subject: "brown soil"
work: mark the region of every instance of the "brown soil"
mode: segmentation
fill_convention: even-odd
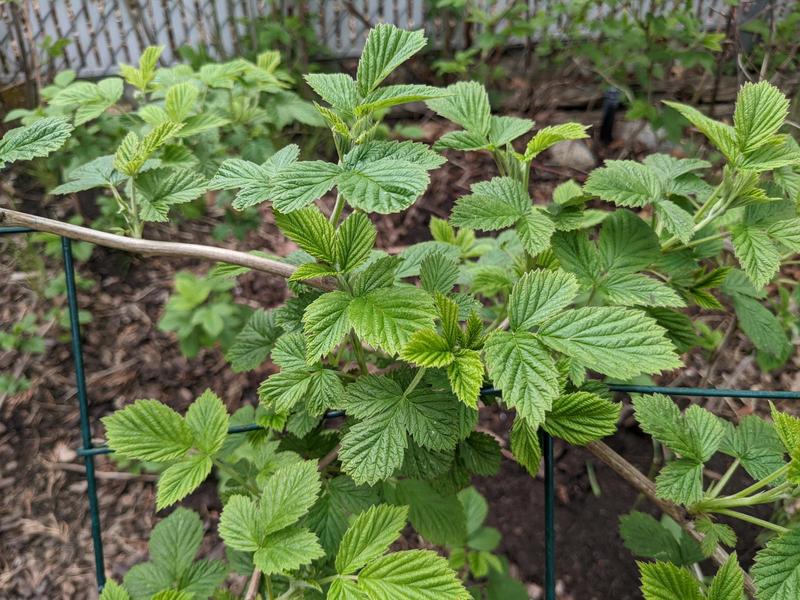
[[[48,331],[47,351],[36,357],[0,353],[0,369],[23,373],[34,382],[31,390],[11,397],[0,397],[0,598],[94,598],[94,569],[82,464],[74,453],[80,442],[74,378],[68,343]],[[175,338],[155,328],[171,289],[173,274],[182,268],[202,272],[209,266],[184,260],[141,260],[96,247],[92,258],[78,269],[97,283],[90,292],[80,292],[80,306],[91,311],[94,320],[83,327],[85,361],[94,436],[103,439],[99,418],[137,398],[157,398],[180,410],[208,386],[224,398],[231,410],[256,400],[255,388],[273,367],[266,365],[255,373],[232,374],[218,349],[204,350],[192,361],[181,356]],[[578,600],[639,598],[635,560],[622,545],[617,532],[617,518],[632,509],[637,495],[613,473],[594,461],[600,495],[593,496],[585,467],[592,457],[584,450],[558,446],[557,564],[560,598]],[[503,531],[502,549],[534,598],[540,596],[543,573],[543,484],[506,460],[498,477],[475,482],[493,505],[489,522]],[[155,515],[153,476],[127,473],[106,456],[97,459],[105,557],[108,576],[119,578],[131,565],[145,559],[147,533],[162,515]],[[401,219],[379,219],[381,242],[386,248],[428,238],[427,223],[431,215],[445,217],[454,199],[468,191],[470,182],[493,175],[495,167],[485,157],[454,155],[451,162],[434,174],[427,196]],[[24,238],[0,239],[0,321],[4,328],[32,310],[43,313],[52,303],[33,294],[18,260]],[[720,386],[800,389],[797,365],[774,377],[757,373],[747,343],[733,335],[707,384]],[[237,299],[252,306],[275,306],[286,296],[285,282],[259,273],[241,277],[235,291]],[[628,420],[609,444],[646,472],[652,453],[650,442]],[[212,210],[206,218],[171,229],[152,227],[148,236],[213,244],[209,233],[218,215]],[[286,253],[287,248],[264,211],[264,226],[238,247]],[[219,507],[209,483],[187,501],[202,515],[210,532],[215,529]],[[697,353],[677,379],[665,379],[663,383],[700,384],[708,368],[707,358]],[[535,195],[543,199],[557,181],[577,174],[542,163]],[[497,411],[487,411],[484,424],[503,436],[509,424]],[[710,405],[723,412],[744,414],[754,408],[743,402],[727,405],[720,401]],[[205,553],[220,557],[223,548],[214,536],[208,536]],[[753,556],[752,533],[742,536],[740,556]],[[60,263],[48,260],[48,277],[60,274]],[[724,325],[724,317],[709,316],[712,326]]]

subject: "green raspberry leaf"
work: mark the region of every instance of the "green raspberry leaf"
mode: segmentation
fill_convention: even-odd
[[[415,331],[401,351],[400,355],[402,359],[420,366],[429,367],[443,367],[452,363],[455,359],[455,355],[452,351],[449,343],[433,329],[425,328]]]
[[[453,391],[459,400],[469,407],[476,408],[479,394],[484,380],[484,368],[479,352],[468,349],[461,349],[455,356],[454,360],[447,366],[447,374]]]
[[[362,339],[374,347],[382,349],[392,354],[398,354],[414,332],[423,328],[432,328],[434,310],[432,298],[422,288],[410,287],[381,288],[355,298],[351,301],[348,311],[349,319],[354,329]]]
[[[766,231],[760,227],[737,224],[732,229],[732,240],[736,256],[749,279],[758,290],[770,282],[780,268],[780,253]]]
[[[510,439],[512,452],[515,458],[533,477],[537,477],[542,457],[542,451],[537,428],[530,426],[522,417],[516,417],[513,424]]]
[[[352,299],[349,295],[341,291],[333,291],[320,296],[307,306],[303,315],[304,332],[307,346],[307,358],[309,363],[315,362],[332,351],[342,340],[351,328],[351,323],[348,310]]]
[[[187,411],[185,421],[192,433],[194,440],[194,446],[210,457],[220,450],[228,433],[229,418],[226,407],[218,396],[208,388],[192,404]]]
[[[645,600],[695,600],[703,600],[699,584],[690,571],[685,568],[662,562],[650,563],[643,563],[638,563],[641,575],[641,590]]]
[[[707,591],[706,600],[744,600],[744,573],[738,562],[737,555],[733,552],[723,566],[719,569]]]
[[[504,402],[517,410],[518,414],[535,427],[544,422],[546,412],[552,408],[552,403],[559,393],[559,388],[557,371],[552,357],[533,334],[525,332],[513,332],[496,331],[486,340],[484,351],[489,374],[496,386],[502,389]]]
[[[734,128],[738,145],[742,153],[748,153],[770,142],[772,138],[780,129],[788,115],[789,101],[779,89],[765,80],[758,83],[745,83],[739,91],[736,102],[734,117]]]
[[[198,488],[211,472],[212,466],[212,461],[206,454],[198,454],[184,457],[164,470],[159,477],[156,496],[156,509],[161,510],[182,499]]]
[[[800,592],[800,529],[794,528],[786,533],[774,537],[768,541],[765,547],[756,554],[755,563],[750,571],[757,589],[759,600],[788,600],[797,597]]]
[[[336,248],[336,236],[333,226],[317,207],[309,207],[286,213],[275,211],[274,215],[276,224],[287,237],[296,243],[303,250],[315,258],[330,265],[335,265],[337,257]]]
[[[666,465],[660,472],[656,479],[656,490],[659,497],[681,504],[690,505],[700,500],[703,495],[702,482],[703,464],[692,459],[681,458]]]
[[[276,341],[283,331],[275,322],[275,315],[274,311],[256,310],[250,317],[244,327],[237,335],[225,355],[226,360],[230,363],[234,372],[243,372],[257,368],[267,359]]]
[[[566,123],[557,125],[541,128],[528,143],[525,150],[524,157],[524,161],[530,161],[542,152],[561,141],[583,139],[589,137],[587,133],[588,126],[583,125],[576,123]]]
[[[638,311],[613,307],[585,307],[572,310],[566,310],[541,326],[538,335],[543,342],[552,348],[578,360],[581,364],[597,372],[624,379],[630,378],[642,373],[654,373],[678,367],[682,364],[672,345],[665,336],[665,331],[651,318]]]
[[[253,555],[253,564],[266,576],[276,573],[284,573],[292,571],[326,555],[316,536],[307,529],[291,527],[269,536]]]
[[[652,169],[645,165],[631,160],[607,160],[604,167],[592,171],[583,189],[586,193],[595,196],[619,206],[632,207],[641,207],[659,200],[663,194],[663,189],[660,181]]]
[[[60,148],[70,136],[73,129],[72,125],[65,119],[58,117],[42,118],[27,126],[11,129],[0,140],[0,170],[8,163],[23,160],[30,160],[37,157],[43,157]]]
[[[512,330],[528,329],[554,316],[573,301],[578,291],[578,284],[574,276],[561,270],[553,271],[536,270],[525,274],[514,284],[509,300],[509,325]]]
[[[482,84],[472,81],[459,82],[449,86],[445,90],[448,96],[438,99],[427,101],[428,107],[441,116],[460,125],[469,132],[482,138],[487,138],[491,127],[491,109],[487,92]]]
[[[359,586],[372,598],[405,598],[409,600],[470,600],[471,596],[465,589],[453,570],[449,566],[446,559],[428,550],[409,550],[389,554],[379,558],[369,564],[359,574]]]
[[[341,166],[323,161],[300,161],[292,164],[283,169],[271,179],[272,190],[271,191],[274,207],[285,214],[305,207],[327,193],[336,183],[336,178],[341,172]]]
[[[390,545],[399,538],[401,532],[405,525],[408,514],[408,509],[404,507],[399,507],[382,504],[374,506],[359,514],[353,521],[345,533],[339,546],[336,558],[336,569],[339,574],[346,575],[354,573],[368,563],[382,555],[388,550]]]
[[[157,400],[138,400],[132,404],[101,420],[105,426],[109,446],[120,456],[146,461],[165,462],[182,457],[192,447],[193,437],[190,429],[179,414]]]
[[[531,201],[527,191],[522,184],[509,177],[496,177],[488,181],[477,182],[471,186],[471,194],[458,199],[450,219],[454,226],[489,231],[510,227],[530,211]]]
[[[617,421],[619,417],[621,405],[591,393],[582,391],[574,393],[563,395],[554,400],[552,408],[547,414],[543,427],[549,433],[564,440],[573,445],[583,445],[613,434],[616,430]]]
[[[352,214],[346,218],[336,232],[335,250],[336,254],[336,262],[342,272],[349,272],[366,262],[373,249],[377,233],[374,226],[365,214],[360,212]]]
[[[358,89],[362,96],[366,96],[376,88],[391,72],[425,46],[426,40],[423,30],[409,31],[403,30],[389,24],[382,23],[373,27],[368,34],[357,69],[357,81]]]

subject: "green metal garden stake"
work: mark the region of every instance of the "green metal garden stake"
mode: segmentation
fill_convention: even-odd
[[[61,240],[68,301],[72,349],[79,406],[80,424],[83,450],[90,450],[92,446],[88,404],[82,354],[80,327],[71,240],[62,236]],[[101,525],[98,504],[94,459],[93,454],[85,454],[84,458],[86,473],[87,489],[94,553],[96,577],[99,591],[105,584],[105,574],[101,532]]]
[[[542,430],[542,442],[544,458],[545,490],[545,575],[544,579],[545,591],[545,600],[556,600],[555,563],[555,514],[555,480],[554,471],[553,438],[546,432]]]

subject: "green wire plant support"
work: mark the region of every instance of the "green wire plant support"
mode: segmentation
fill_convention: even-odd
[[[113,453],[107,446],[92,446],[88,399],[83,362],[72,246],[69,238],[61,237],[62,252],[67,290],[71,343],[79,407],[81,438],[81,446],[76,453],[84,459],[96,578],[99,592],[103,588],[106,580],[102,541],[101,521],[99,511],[94,456]],[[555,480],[555,463],[552,437],[543,431],[542,438],[545,484],[545,600],[556,600]],[[611,391],[622,393],[664,394],[669,396],[696,397],[725,397],[749,399],[777,399],[800,400],[800,392],[784,391],[768,391],[710,388],[676,387],[613,384],[608,386]],[[32,233],[36,230],[23,227],[0,227],[0,235]],[[258,424],[230,427],[228,434],[238,434],[263,429]],[[493,388],[482,389],[481,395],[487,397],[500,396],[500,390]],[[345,414],[341,411],[329,411],[324,417],[329,418],[341,417]]]

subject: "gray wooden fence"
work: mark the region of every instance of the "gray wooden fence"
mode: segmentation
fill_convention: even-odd
[[[319,41],[336,58],[351,57],[359,53],[370,25],[379,22],[390,22],[405,28],[425,27],[434,44],[442,42],[443,31],[448,30],[448,43],[456,46],[463,41],[463,22],[456,28],[446,26],[426,11],[429,2],[421,0],[12,0],[0,0],[0,85],[38,77],[38,72],[71,68],[83,77],[94,77],[112,73],[119,62],[136,63],[143,48],[156,44],[165,46],[163,57],[166,65],[174,61],[181,46],[203,47],[215,58],[229,57],[239,52],[242,40],[256,38],[259,18],[275,17],[279,14],[298,16],[313,24]],[[692,0],[689,4],[712,28],[724,21],[727,8],[725,0]],[[611,4],[629,10],[645,12],[652,10],[651,0],[607,4],[598,0],[592,10],[599,16],[608,11]],[[499,15],[516,0],[471,0]],[[44,43],[60,40],[70,40],[62,53],[50,59],[42,49]],[[531,16],[552,6],[555,0],[522,0]],[[658,2],[660,10],[669,10],[673,2]],[[687,6],[686,0],[674,0],[674,5]],[[558,24],[549,33],[558,35]]]

